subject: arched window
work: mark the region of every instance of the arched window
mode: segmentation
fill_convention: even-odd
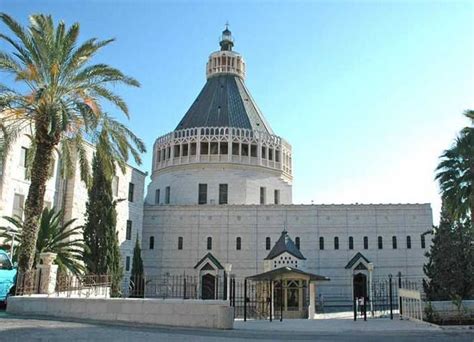
[[[339,239],[336,235],[336,237],[334,237],[334,249],[337,250],[339,249]]]
[[[364,249],[368,250],[366,249],[368,249],[368,238],[366,235],[363,239]]]
[[[393,249],[397,249],[397,238],[396,236],[392,236],[392,247]]]
[[[270,250],[271,248],[271,239],[270,237],[266,237],[265,243],[266,247],[266,250]]]
[[[178,250],[182,250],[183,248],[183,237],[178,237]]]
[[[382,236],[379,236],[378,239],[378,249],[383,249],[383,240]]]
[[[407,235],[406,240],[407,249],[411,249],[411,236],[408,236]]]
[[[237,237],[236,240],[236,250],[241,250],[241,237]]]
[[[207,237],[207,250],[212,250],[212,237]]]
[[[324,250],[324,237],[320,237],[319,240],[319,248],[320,250]]]
[[[149,241],[149,249],[154,249],[154,236],[150,236]]]
[[[299,251],[300,247],[300,239],[301,238],[297,237],[295,239],[295,244]]]
[[[426,236],[422,234],[421,237],[421,247],[423,250],[426,246],[425,237]]]
[[[349,238],[349,249],[352,250],[354,249],[354,243],[353,238],[351,235]]]

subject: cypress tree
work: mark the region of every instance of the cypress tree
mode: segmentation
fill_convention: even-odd
[[[130,297],[144,297],[144,278],[143,261],[141,255],[141,251],[138,233],[137,235],[136,241],[133,253],[133,257],[131,274],[130,283],[132,291]]]
[[[105,174],[104,169],[104,164],[102,158],[95,154],[93,160],[93,174],[91,186],[88,191],[89,198],[86,204],[86,223],[84,227],[84,242],[86,246],[84,253],[84,260],[86,268],[89,273],[100,275],[108,274],[111,278],[111,292],[112,296],[119,296],[121,292],[121,287],[120,285],[123,274],[120,251],[116,229],[117,214],[116,211],[116,201],[114,201],[112,191],[112,177]]]

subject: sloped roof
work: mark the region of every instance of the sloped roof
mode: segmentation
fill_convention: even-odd
[[[220,262],[209,252],[201,259],[198,262],[194,267],[194,269],[198,268],[204,261],[208,259],[219,269],[224,269],[224,268]]]
[[[345,269],[349,269],[353,267],[356,263],[357,262],[361,259],[365,261],[366,263],[370,263],[370,262],[362,253],[358,252],[348,263],[345,267]]]
[[[272,130],[255,103],[241,78],[237,76],[229,74],[222,74],[213,76],[209,78],[198,96],[184,116],[176,128],[176,130],[201,127],[227,127],[242,128],[263,131],[273,135]]]
[[[294,268],[287,266],[276,269],[258,274],[253,276],[247,277],[247,279],[259,281],[278,280],[282,275],[294,273],[305,276],[309,276],[309,280],[318,281],[328,281],[331,279],[328,277],[319,275],[303,271],[299,269]]]
[[[271,250],[265,260],[271,260],[285,252],[286,252],[301,260],[306,260],[306,259],[297,247],[289,236],[286,230],[282,231],[282,232],[280,237]]]

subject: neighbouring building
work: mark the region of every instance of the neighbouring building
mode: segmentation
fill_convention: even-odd
[[[122,200],[117,203],[117,229],[123,262],[124,275],[130,275],[134,247],[137,237],[141,240],[142,231],[144,184],[147,174],[127,164],[124,174],[118,167],[112,185],[114,197]],[[0,216],[23,216],[24,204],[27,196],[30,183],[26,176],[26,160],[30,151],[30,139],[26,131],[24,135],[20,136],[11,147],[0,170]],[[52,175],[47,184],[45,196],[45,207],[63,209],[64,213],[64,220],[76,219],[75,226],[81,226],[85,224],[86,203],[88,199],[87,187],[81,180],[79,167],[76,167],[74,175],[68,178],[61,177],[59,169],[60,156],[56,150],[52,170]],[[94,149],[93,145],[87,145],[86,151],[90,160],[92,160]],[[7,222],[2,220],[2,225],[7,225]]]
[[[429,204],[292,205],[292,149],[289,143],[274,133],[245,85],[245,63],[243,57],[233,50],[233,38],[227,27],[223,32],[219,50],[210,54],[206,69],[207,80],[200,93],[174,131],[156,139],[153,149],[153,164],[144,209],[142,246],[145,271],[148,276],[189,274],[198,276],[201,284],[212,284],[213,279],[224,272],[225,265],[232,264],[232,277],[243,278],[286,266],[331,278],[318,285],[318,292],[329,303],[351,304],[352,298],[367,295],[369,278],[400,274],[413,279],[421,279],[423,275],[424,254],[430,243],[431,236],[425,233],[432,228],[432,212]],[[290,252],[271,253],[282,238],[295,242]],[[219,291],[218,287],[201,286],[201,297],[214,298],[207,291]]]

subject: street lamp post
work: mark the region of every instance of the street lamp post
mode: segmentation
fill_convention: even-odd
[[[230,294],[230,281],[231,281],[230,277],[232,266],[232,264],[228,263],[227,262],[224,266],[225,273],[226,273],[227,280],[226,289],[227,287],[226,294],[226,300],[229,300],[229,302],[231,297]]]

